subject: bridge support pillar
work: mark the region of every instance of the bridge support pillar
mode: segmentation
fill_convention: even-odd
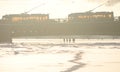
[[[12,42],[11,29],[9,25],[0,25],[0,43],[12,43]]]

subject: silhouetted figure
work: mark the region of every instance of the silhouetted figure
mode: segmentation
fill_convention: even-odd
[[[20,53],[18,51],[14,51],[15,56],[16,55]]]
[[[69,37],[69,43],[71,43],[71,39]]]
[[[70,39],[72,38],[64,38],[63,41],[65,43],[72,43],[70,42],[75,43],[75,38]]]
[[[67,44],[69,40],[67,38],[66,40]]]
[[[65,37],[63,40],[64,44],[66,41]]]
[[[73,43],[75,43],[75,38],[72,39]]]

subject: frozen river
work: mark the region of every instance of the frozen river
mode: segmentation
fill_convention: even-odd
[[[74,43],[67,43],[62,41],[64,40],[60,39],[14,39],[13,42],[13,44],[0,44],[0,72],[120,72],[120,39],[76,39],[76,42]]]

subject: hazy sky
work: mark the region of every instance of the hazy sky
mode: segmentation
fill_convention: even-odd
[[[78,12],[84,12],[92,9],[96,7],[105,2],[105,0],[0,0],[0,19],[3,15],[10,14],[18,14],[23,13],[30,10],[31,9],[37,6],[40,6],[38,7],[32,11],[29,12],[29,14],[37,13],[41,14],[39,13],[46,14],[50,14],[50,18],[62,18],[67,17],[68,14]],[[114,11],[115,15],[120,15],[120,8],[119,10],[120,4],[120,0],[109,0],[108,3],[109,4],[106,4],[96,9],[95,12],[98,11]]]

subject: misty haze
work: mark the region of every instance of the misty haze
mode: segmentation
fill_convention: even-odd
[[[101,0],[35,0],[0,0],[0,55],[0,72],[120,72],[120,17],[120,1],[118,0],[105,0],[107,1]]]

